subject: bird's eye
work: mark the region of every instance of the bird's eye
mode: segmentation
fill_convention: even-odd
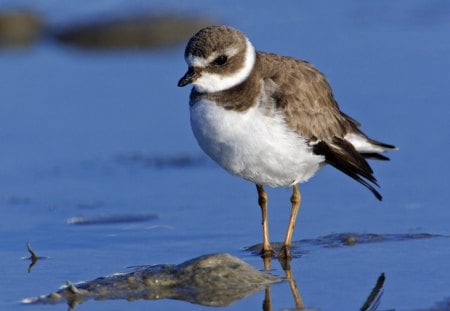
[[[227,63],[228,59],[226,55],[221,55],[219,56],[215,59],[214,59],[213,63],[216,65],[221,66],[225,65]]]

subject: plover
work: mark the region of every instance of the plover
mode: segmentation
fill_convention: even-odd
[[[184,56],[189,69],[177,84],[181,87],[193,83],[189,101],[191,127],[201,149],[227,171],[256,184],[259,205],[261,209],[263,237],[262,255],[266,257],[275,255],[269,241],[267,213],[267,195],[264,189],[265,185],[276,187],[292,187],[291,212],[285,239],[278,257],[290,258],[290,249],[294,227],[301,200],[298,184],[306,181],[327,163],[349,176],[369,189],[378,200],[383,199],[376,189],[377,182],[366,158],[388,160],[381,152],[396,149],[396,147],[369,138],[359,129],[360,125],[356,120],[341,112],[325,76],[309,63],[303,60],[264,52],[257,52],[246,36],[236,29],[226,26],[210,26],[199,31],[188,42]]]

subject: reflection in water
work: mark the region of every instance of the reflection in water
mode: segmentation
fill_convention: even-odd
[[[372,310],[376,310],[378,307],[380,303],[381,297],[383,293],[383,286],[385,281],[385,277],[384,273],[381,273],[381,274],[378,278],[376,283],[374,287],[363,305],[360,310],[363,311]]]
[[[289,282],[290,287],[294,300],[296,309],[303,309],[304,305],[303,300],[298,289],[295,279],[294,279],[292,274],[290,265],[290,261],[286,264],[288,264],[287,269],[285,266],[284,269],[286,276],[286,278]]]
[[[31,256],[23,259],[31,260],[31,262],[29,266],[28,267],[28,272],[29,274],[32,270],[32,269],[38,261],[40,259],[46,259],[46,257],[42,257],[37,255],[36,253],[32,248],[30,243],[27,243],[27,250],[29,251],[30,255]]]
[[[118,273],[111,276],[101,277],[91,281],[75,284],[68,282],[65,287],[48,295],[32,298],[24,299],[23,303],[36,304],[53,304],[66,302],[71,309],[89,299],[102,300],[125,299],[131,301],[139,299],[151,300],[162,299],[174,299],[207,306],[227,306],[264,288],[265,294],[262,306],[264,311],[272,310],[273,303],[271,295],[271,285],[276,282],[281,282],[282,279],[269,274],[273,258],[269,257],[263,258],[264,272],[259,271],[241,260],[228,254],[215,254],[202,256],[177,265],[159,265],[139,267],[129,273]],[[335,234],[312,240],[302,240],[304,244],[332,247],[374,242],[435,237],[435,235],[423,234],[401,235],[349,234]],[[278,262],[283,270],[291,292],[293,309],[298,310],[307,310],[291,268],[291,259],[284,259],[278,258]],[[365,311],[377,309],[381,300],[385,280],[385,276],[382,272],[359,310]],[[28,244],[27,246],[31,256],[27,258],[31,260],[29,271],[40,258]],[[293,248],[294,259],[303,255],[298,248]],[[259,245],[247,249],[253,251],[261,249]],[[346,243],[350,236],[352,243]],[[278,248],[278,243],[273,245]]]
[[[295,310],[305,310],[304,304],[291,270],[291,259],[283,258],[278,260],[285,273],[285,279],[289,282],[289,286],[291,291],[295,306]],[[272,310],[271,298],[270,291],[270,287],[267,287],[265,291],[265,296],[263,304],[263,311],[268,311]],[[271,263],[272,257],[262,257],[263,262],[265,271],[269,271],[271,267]]]
[[[149,300],[164,299],[174,299],[207,306],[227,306],[236,301],[244,298],[257,291],[265,289],[265,294],[263,304],[263,311],[272,311],[271,284],[283,280],[268,273],[271,268],[272,257],[263,258],[264,272],[259,271],[243,261],[228,254],[214,254],[201,256],[177,265],[159,265],[138,267],[130,273],[117,273],[111,276],[100,277],[91,281],[74,284],[68,281],[64,287],[58,291],[39,297],[23,299],[23,303],[36,304],[53,304],[66,302],[72,310],[78,305],[90,299],[102,300],[125,299],[131,301],[141,299]],[[278,259],[279,263],[285,274],[285,279],[288,283],[293,300],[293,310],[306,310],[304,303],[291,268],[291,259]],[[377,309],[382,295],[385,276],[383,272],[360,309],[364,311]],[[40,258],[28,243],[27,248],[31,255],[28,259],[32,260],[29,271]]]
[[[449,238],[450,236],[437,234],[423,233],[391,234],[357,233],[339,233],[319,237],[314,239],[306,239],[294,242],[291,249],[292,254],[292,258],[297,259],[310,252],[303,247],[300,250],[299,245],[306,246],[331,248],[340,247],[350,247],[359,244],[375,243],[395,241],[402,241],[435,238]],[[301,296],[292,272],[290,264],[291,260],[283,259],[278,259],[285,273],[285,278],[289,283],[295,305],[295,310],[306,310]],[[382,272],[377,280],[375,285],[360,310],[365,311],[370,310],[374,311],[378,308],[383,292],[383,288],[385,280],[385,276]],[[272,310],[272,303],[270,289],[268,286],[265,291],[265,298],[263,304],[263,311]],[[255,255],[261,254],[262,244],[258,244],[243,248]],[[272,258],[263,258],[264,267],[265,271],[270,271],[271,263]],[[271,243],[274,250],[278,252],[283,244],[280,243]],[[449,308],[441,310],[450,310]],[[448,303],[446,300],[443,304]]]
[[[279,262],[282,268],[285,273],[285,278],[289,283],[289,285],[295,306],[292,310],[311,310],[313,309],[306,308],[295,280],[291,268],[291,259],[281,258]],[[377,280],[375,285],[360,310],[365,311],[370,310],[375,311],[378,307],[380,303],[381,297],[383,293],[383,286],[385,281],[385,277],[384,273],[381,273]],[[272,311],[272,303],[271,296],[270,287],[265,288],[265,297],[263,303],[263,311]],[[262,257],[265,271],[269,271],[271,267],[271,257]]]
[[[124,299],[131,301],[139,299],[154,300],[163,298],[181,300],[197,304],[209,306],[226,306],[274,283],[282,281],[282,279],[257,270],[241,260],[228,254],[215,254],[202,256],[177,265],[161,265],[141,267],[130,273],[120,273],[105,277],[101,277],[91,281],[75,284],[68,282],[65,287],[56,292],[40,297],[24,299],[23,303],[36,304],[52,304],[66,302],[71,309],[89,299],[103,300]]]

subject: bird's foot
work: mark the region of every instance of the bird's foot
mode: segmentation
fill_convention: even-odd
[[[283,244],[283,245],[278,255],[278,258],[281,260],[290,260],[292,257],[290,250],[290,246]]]
[[[275,252],[271,246],[270,245],[267,247],[263,247],[260,254],[262,258],[270,258],[274,257],[275,253]]]

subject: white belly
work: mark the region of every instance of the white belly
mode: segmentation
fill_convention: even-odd
[[[288,186],[305,181],[314,175],[324,162],[324,156],[314,155],[304,139],[288,129],[281,115],[271,116],[265,116],[259,108],[254,107],[244,112],[237,112],[225,109],[209,101],[200,101],[190,107],[191,128],[201,148],[207,154],[221,166],[231,173],[258,184],[274,186]]]

